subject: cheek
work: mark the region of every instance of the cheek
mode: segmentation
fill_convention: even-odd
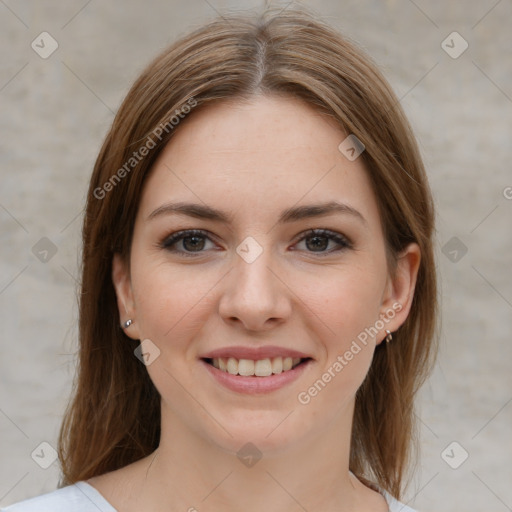
[[[321,349],[324,354],[316,376],[320,381],[317,387],[322,390],[322,402],[338,401],[353,395],[362,383],[372,362],[376,341],[374,327],[379,317],[382,291],[385,283],[385,275],[379,266],[367,262],[363,265],[334,271],[327,278],[316,281],[316,287],[312,282],[303,297],[305,302],[314,315],[308,315],[312,323],[309,328],[316,334],[325,333],[320,339]]]
[[[213,284],[208,278],[209,274],[185,265],[181,268],[154,261],[148,258],[133,261],[132,284],[136,307],[138,323],[141,330],[140,335],[153,341],[161,347],[172,348],[166,340],[172,340],[172,347],[178,347],[187,332],[198,328],[210,307],[208,297]]]
[[[316,314],[325,324],[331,334],[340,346],[350,338],[356,336],[361,330],[374,324],[378,318],[385,281],[384,271],[368,261],[365,265],[353,265],[349,267],[326,270],[325,275],[311,280],[302,295],[302,299]]]

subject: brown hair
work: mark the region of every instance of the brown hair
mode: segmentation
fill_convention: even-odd
[[[433,249],[434,215],[433,200],[415,140],[398,100],[372,60],[354,44],[305,10],[290,8],[279,12],[271,8],[259,16],[223,15],[177,41],[149,64],[127,94],[107,135],[96,162],[90,184],[83,228],[82,274],[79,313],[79,337],[78,368],[70,401],[60,430],[58,452],[62,468],[60,487],[126,466],[156,450],[160,436],[160,397],[144,366],[134,355],[132,343],[122,330],[111,276],[113,255],[117,252],[128,260],[134,223],[143,185],[158,155],[180,125],[170,121],[175,116],[182,118],[188,104],[197,110],[208,103],[263,94],[277,94],[300,98],[337,122],[346,132],[356,135],[366,148],[362,155],[378,204],[392,273],[400,251],[413,241],[420,245],[421,259],[410,315],[389,343],[377,346],[369,373],[357,393],[352,433],[350,470],[369,485],[373,481],[400,500],[412,452],[417,446],[413,398],[432,368],[437,350],[437,286]],[[154,146],[140,161],[131,159],[150,138]]]

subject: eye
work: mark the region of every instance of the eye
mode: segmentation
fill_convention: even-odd
[[[206,231],[200,230],[184,230],[172,234],[163,240],[160,247],[172,252],[180,253],[185,256],[192,256],[196,253],[204,252],[203,250],[206,244],[205,241],[208,240],[212,242]],[[178,244],[178,242],[181,242],[182,250],[172,247]]]
[[[207,232],[202,230],[183,230],[172,234],[164,239],[161,243],[160,247],[174,253],[178,253],[187,257],[192,257],[208,249],[207,242],[213,243],[211,238]],[[310,229],[298,240],[297,244],[305,241],[306,251],[316,253],[323,256],[338,251],[345,249],[351,249],[353,245],[350,240],[343,235],[327,229]],[[327,251],[325,250],[329,245],[330,241],[339,247]]]
[[[333,231],[326,229],[311,229],[299,239],[299,243],[305,241],[308,252],[318,253],[322,256],[338,251],[346,249],[350,249],[354,246],[349,239],[342,235]],[[329,245],[330,242],[334,242],[339,247],[327,251],[325,250]]]

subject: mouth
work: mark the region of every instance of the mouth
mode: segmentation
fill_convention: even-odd
[[[232,375],[252,378],[256,377],[261,378],[288,372],[310,361],[310,357],[305,358],[293,357],[279,357],[268,358],[256,360],[248,359],[239,359],[232,357],[201,358],[203,361],[220,371]]]

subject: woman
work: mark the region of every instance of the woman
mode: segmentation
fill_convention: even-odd
[[[3,509],[10,512],[41,510],[107,511],[206,510],[412,511],[400,502],[413,452],[415,394],[431,369],[436,351],[436,276],[433,249],[434,213],[431,195],[416,143],[395,95],[368,56],[332,29],[306,12],[289,8],[283,11],[268,10],[260,18],[226,15],[185,36],[156,58],[138,78],[122,104],[98,156],[90,184],[83,230],[83,258],[80,303],[80,354],[75,393],[60,431],[59,454],[63,476],[57,490]]]

